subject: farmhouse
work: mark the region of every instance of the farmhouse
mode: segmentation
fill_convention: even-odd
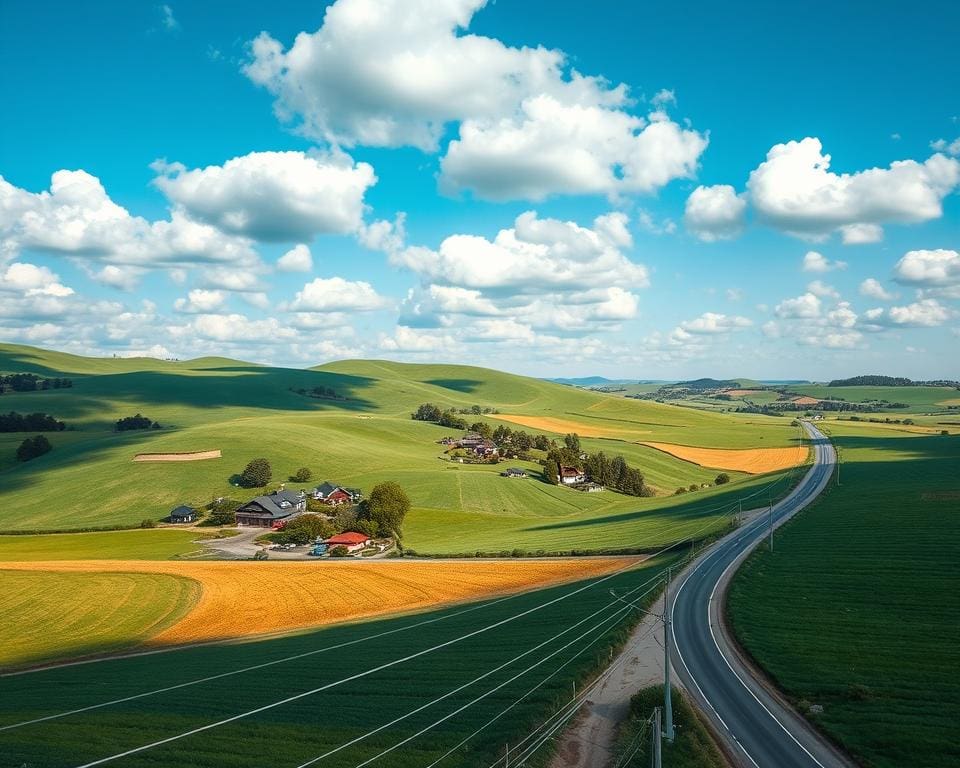
[[[459,441],[459,447],[468,448],[475,448],[483,443],[486,440],[479,433],[473,432],[467,432]]]
[[[497,454],[499,449],[495,443],[488,439],[483,439],[482,441],[473,447],[474,452],[477,456],[484,457],[495,455]]]
[[[329,538],[324,542],[327,546],[328,550],[338,546],[344,546],[351,553],[359,551],[370,545],[371,541],[367,535],[357,532],[347,531]]]
[[[346,503],[358,503],[362,498],[362,492],[358,489],[345,487],[333,484],[326,480],[324,483],[311,490],[310,494],[313,499],[321,501],[332,506],[335,506]]]
[[[528,476],[525,470],[518,468],[510,468],[500,473],[502,477],[518,478],[524,478]]]
[[[195,521],[197,517],[197,512],[194,508],[184,505],[180,505],[171,511],[169,515],[169,522],[180,524],[187,523],[191,523]]]
[[[587,478],[585,474],[575,467],[559,466],[559,471],[558,473],[561,484],[566,485],[576,485],[586,482]]]
[[[279,490],[270,494],[256,497],[236,510],[236,521],[238,526],[270,528],[279,523],[285,522],[305,510],[306,504],[304,493],[287,490]]]

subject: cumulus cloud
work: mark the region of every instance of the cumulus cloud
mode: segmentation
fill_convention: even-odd
[[[313,267],[312,255],[308,246],[304,244],[298,244],[278,258],[277,265],[278,270],[285,272],[310,272]]]
[[[814,251],[810,251],[805,254],[802,267],[805,272],[825,273],[830,271],[847,269],[847,263],[839,260],[835,261],[831,261],[818,252]]]
[[[359,231],[364,211],[364,194],[377,180],[372,167],[365,163],[356,163],[342,152],[310,153],[288,151],[284,152],[255,152],[231,159],[222,165],[188,170],[182,164],[160,161],[152,166],[161,173],[153,183],[193,218],[215,226],[223,232],[268,242],[285,242],[309,239],[318,234],[345,234]]]
[[[809,292],[821,298],[839,299],[840,295],[838,291],[834,287],[819,280],[815,280],[808,284],[807,289]]]
[[[707,242],[734,238],[740,234],[744,225],[747,203],[743,197],[737,195],[733,187],[729,185],[717,185],[713,186],[698,186],[686,200],[684,219],[687,229],[700,239]]]
[[[313,312],[350,311],[370,311],[383,308],[386,304],[386,300],[378,294],[369,283],[361,281],[355,282],[346,280],[340,277],[317,278],[307,284],[298,292],[289,307],[292,311]]]
[[[889,301],[895,298],[895,295],[886,290],[879,281],[874,278],[867,278],[859,285],[859,291],[861,295],[878,300],[885,301]]]
[[[192,219],[179,209],[172,210],[170,219],[151,222],[131,214],[110,199],[99,179],[83,171],[59,170],[52,175],[50,190],[34,193],[15,187],[0,176],[0,237],[8,249],[30,248],[118,265],[146,267],[206,263],[254,264],[258,260],[249,239],[226,234],[216,228]]]
[[[944,139],[939,139],[930,143],[930,148],[937,152],[943,152],[953,156],[960,155],[960,137],[958,137],[952,141],[948,141]]]
[[[454,347],[454,339],[448,334],[419,330],[400,325],[395,328],[392,335],[380,334],[379,339],[379,345],[382,350],[394,352],[433,353]]]
[[[59,277],[48,268],[28,263],[16,262],[9,265],[0,275],[0,292],[20,293],[26,297],[35,297],[40,296],[62,298],[69,296],[74,293],[73,289],[62,284]]]
[[[169,326],[167,330],[171,337],[176,340],[196,338],[221,342],[243,342],[249,344],[265,345],[297,338],[296,330],[281,323],[275,318],[268,318],[252,320],[238,313],[230,314],[199,314],[187,324],[176,326]]]
[[[821,299],[813,293],[808,292],[794,298],[786,299],[775,306],[775,313],[778,317],[792,319],[802,318],[806,319],[818,317],[821,311]]]
[[[653,191],[675,178],[690,177],[707,142],[706,136],[668,119],[662,109],[676,100],[672,92],[662,91],[652,98],[653,114],[640,118],[625,111],[632,103],[626,88],[570,69],[564,53],[539,46],[518,48],[465,30],[486,0],[339,0],[326,9],[322,26],[314,32],[301,32],[288,50],[265,31],[252,41],[245,75],[275,95],[275,111],[282,120],[294,121],[302,134],[339,146],[412,146],[435,152],[448,125],[459,124],[459,133],[442,162],[442,184],[447,190],[472,189],[479,196],[491,199],[541,199],[551,194],[595,192]]]
[[[921,287],[931,287],[948,286],[960,283],[960,252],[946,249],[918,250],[908,252],[896,264],[894,270],[895,280],[899,283]]]
[[[696,319],[681,323],[680,328],[690,334],[714,335],[719,334],[725,334],[752,326],[752,320],[742,316],[730,316],[718,313],[706,312]]]
[[[187,313],[209,313],[221,308],[225,303],[227,296],[225,292],[218,290],[195,289],[188,292],[187,298],[178,298],[174,303],[174,307],[177,311]]]
[[[887,168],[874,168],[850,174],[838,174],[830,171],[831,157],[824,153],[819,139],[809,138],[776,145],[768,152],[766,160],[750,174],[747,189],[754,209],[761,220],[791,234],[812,239],[822,239],[837,230],[846,229],[847,242],[875,241],[880,235],[880,225],[887,222],[913,223],[938,218],[942,215],[942,199],[960,183],[960,162],[937,153],[922,163],[912,160],[896,161]]]
[[[936,299],[928,298],[903,306],[894,306],[887,309],[873,309],[864,314],[871,324],[879,326],[921,327],[934,327],[943,325],[955,316],[955,312],[939,303]]]

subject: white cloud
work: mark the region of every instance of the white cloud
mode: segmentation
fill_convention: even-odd
[[[171,6],[167,4],[163,4],[158,7],[161,18],[161,23],[167,31],[173,31],[179,28],[179,23],[175,17]]]
[[[681,323],[680,328],[690,334],[702,334],[707,335],[724,334],[750,327],[753,321],[741,316],[730,316],[718,313],[706,312],[696,319]]]
[[[824,273],[829,271],[846,269],[847,263],[839,260],[835,261],[831,261],[818,252],[814,251],[809,251],[804,256],[802,269],[806,272]]]
[[[142,268],[109,264],[98,271],[89,270],[89,274],[96,282],[125,291],[131,291],[135,289],[141,276],[145,273]]]
[[[170,326],[167,330],[174,339],[189,339],[196,338],[222,342],[240,342],[266,345],[297,338],[296,329],[284,326],[275,318],[252,320],[241,314],[200,314],[187,324],[180,326]]]
[[[931,142],[930,147],[937,152],[943,152],[955,156],[960,155],[960,137],[958,137],[949,143],[946,139],[941,139]]]
[[[255,152],[229,160],[223,165],[190,170],[178,163],[156,162],[153,167],[161,173],[154,181],[155,185],[193,218],[215,226],[225,232],[262,241],[277,242],[307,240],[318,234],[344,234],[356,232],[361,227],[365,193],[377,180],[372,167],[365,163],[357,163],[341,152],[323,153],[283,152]]]
[[[746,200],[737,195],[733,187],[728,185],[699,186],[691,193],[686,202],[684,219],[687,229],[703,241],[713,241],[733,238],[740,234],[743,228],[747,206]]]
[[[808,284],[807,289],[809,292],[821,298],[839,299],[840,295],[838,291],[834,287],[819,280],[815,280]]]
[[[725,292],[726,299],[733,302],[738,302],[742,300],[744,296],[743,290],[738,288],[728,288]]]
[[[16,262],[9,265],[0,275],[0,292],[20,293],[26,297],[44,297],[63,298],[74,294],[73,289],[63,285],[59,277],[48,268],[28,263]]]
[[[177,311],[187,313],[209,313],[219,309],[224,305],[227,295],[223,291],[215,290],[194,289],[189,292],[187,298],[178,298],[174,303],[174,307]]]
[[[908,305],[891,307],[878,321],[886,320],[891,324],[899,326],[928,327],[940,326],[947,322],[955,313],[934,299],[925,299]]]
[[[373,287],[367,282],[352,282],[339,277],[317,278],[305,285],[296,295],[289,308],[294,311],[307,312],[352,311],[369,311],[386,307],[386,300],[377,294]]]
[[[894,268],[894,279],[901,284],[930,288],[960,284],[960,252],[946,249],[918,250],[908,252],[897,263]]]
[[[149,267],[204,263],[255,264],[258,259],[248,239],[226,235],[213,227],[190,219],[182,210],[173,209],[170,220],[151,222],[133,215],[110,199],[99,179],[83,171],[59,170],[52,175],[50,192],[32,193],[14,186],[0,176],[0,236],[8,249],[30,248],[118,265]]]
[[[262,292],[263,283],[259,275],[251,270],[228,269],[219,267],[204,270],[202,283],[205,288],[220,289],[237,292]]]
[[[868,278],[861,282],[859,289],[860,294],[867,297],[883,301],[888,301],[894,299],[895,295],[887,291],[877,279],[873,278]]]
[[[327,8],[320,30],[299,33],[288,51],[265,31],[252,41],[246,76],[275,95],[275,111],[281,119],[296,121],[299,132],[337,146],[412,146],[435,152],[448,125],[459,124],[459,132],[442,163],[442,183],[447,190],[470,189],[489,199],[541,199],[551,194],[651,192],[675,178],[691,177],[708,138],[666,118],[662,109],[675,100],[673,92],[661,91],[652,98],[654,113],[645,119],[624,111],[633,104],[624,85],[612,85],[602,78],[584,76],[569,67],[564,53],[542,47],[513,48],[491,38],[465,32],[473,16],[487,0],[339,0]]]
[[[281,256],[277,262],[277,267],[280,271],[287,272],[310,272],[313,267],[312,255],[308,246],[304,244],[298,244]]]
[[[379,345],[381,349],[393,352],[414,352],[418,353],[435,352],[450,348],[455,344],[454,339],[447,334],[416,330],[405,326],[400,325],[395,328],[393,335],[379,334]]]
[[[698,161],[709,140],[694,130],[685,129],[659,113],[647,120],[596,105],[564,104],[553,96],[542,94],[523,101],[519,117],[464,121],[458,139],[451,141],[441,164],[441,185],[448,193],[470,188],[481,198],[495,200],[526,199],[539,201],[553,194],[615,194],[627,192],[651,193],[675,179],[694,177]]]
[[[849,245],[856,244],[868,244],[882,241],[884,233],[882,227],[876,224],[865,224],[861,223],[842,226],[840,230],[843,244]]]
[[[821,306],[821,302],[820,298],[812,293],[805,293],[798,297],[787,299],[776,305],[775,312],[778,317],[790,319],[805,318],[814,318],[820,316]]]
[[[762,220],[791,234],[812,239],[821,239],[844,227],[846,242],[875,241],[880,235],[879,226],[888,222],[914,223],[939,218],[942,214],[942,199],[960,183],[960,162],[937,153],[921,164],[913,160],[896,161],[887,168],[874,168],[850,174],[837,174],[830,171],[831,156],[823,154],[821,142],[814,137],[801,140],[776,145],[767,153],[767,159],[750,174],[747,189],[755,211]]]

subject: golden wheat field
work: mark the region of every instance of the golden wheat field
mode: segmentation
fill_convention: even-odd
[[[150,645],[190,643],[284,631],[504,594],[608,573],[631,562],[639,562],[638,558],[585,558],[572,560],[464,561],[429,562],[393,561],[344,563],[196,562],[156,561],[63,561],[3,563],[4,570],[84,574],[111,573],[161,574],[190,578],[200,584],[201,595],[190,612],[147,640]]]
[[[724,393],[733,397],[744,397],[756,395],[765,393],[763,390],[749,389],[732,389],[730,390],[724,390]]]
[[[594,438],[622,438],[627,435],[648,434],[650,430],[632,429],[625,429],[598,425],[567,419],[548,417],[505,414],[497,414],[494,418],[534,429],[538,429],[559,434],[576,433],[581,437]]]
[[[704,467],[742,472],[750,474],[758,474],[790,468],[804,462],[808,454],[808,448],[804,446],[777,448],[747,449],[727,449],[705,448],[657,442],[645,442],[641,444],[660,450],[683,460],[692,462]]]

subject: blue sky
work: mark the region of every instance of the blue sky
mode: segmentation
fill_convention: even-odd
[[[817,378],[875,372],[926,378],[958,376],[960,354],[960,54],[950,38],[960,21],[956,4],[820,3],[774,12],[765,3],[663,4],[340,0],[329,9],[327,3],[4,3],[0,8],[0,95],[6,116],[0,130],[0,339],[93,354],[142,354],[183,358],[212,353],[297,366],[354,356],[475,363],[529,374],[664,378],[700,375]]]

